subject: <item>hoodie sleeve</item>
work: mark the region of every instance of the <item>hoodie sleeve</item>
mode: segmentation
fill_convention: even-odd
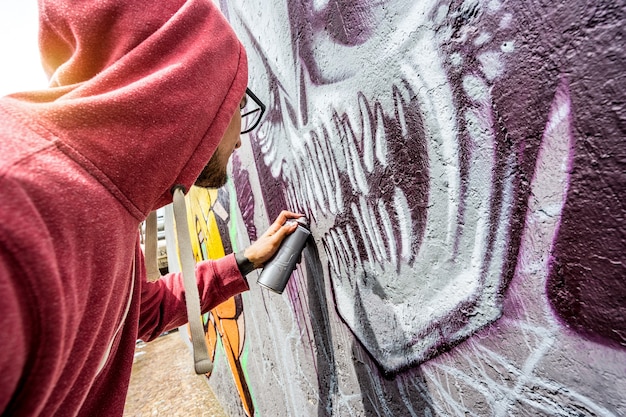
[[[141,269],[140,273],[142,282],[141,299],[141,308],[138,337],[145,341],[149,341],[157,337],[165,331],[175,328],[188,322],[185,300],[185,293],[182,274],[178,273],[167,274],[155,282],[147,282],[145,270]],[[207,312],[231,297],[249,289],[248,283],[239,271],[234,255],[232,254],[220,259],[199,262],[196,266],[196,278],[201,301],[202,314]]]

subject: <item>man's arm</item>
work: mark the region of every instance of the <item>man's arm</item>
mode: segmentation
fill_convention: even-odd
[[[178,272],[165,275],[155,282],[147,282],[143,268],[142,267],[141,309],[139,327],[139,338],[146,341],[152,340],[165,331],[175,328],[188,322],[182,273]],[[247,282],[239,270],[234,255],[230,254],[218,260],[203,261],[197,264],[195,269],[202,312],[206,312],[233,296],[249,289]]]
[[[283,211],[263,235],[238,256],[231,254],[217,260],[202,261],[195,266],[196,278],[203,314],[233,296],[249,289],[248,283],[243,275],[254,269],[261,267],[271,258],[278,249],[284,238],[296,229],[298,224],[285,224],[287,219],[303,217],[302,215],[287,211]],[[164,332],[187,323],[187,313],[185,301],[185,292],[181,273],[174,273],[168,274],[155,282],[147,283],[143,256],[140,256],[138,272],[142,276],[141,301],[141,309],[139,327],[139,336],[142,340],[147,341],[154,339]]]

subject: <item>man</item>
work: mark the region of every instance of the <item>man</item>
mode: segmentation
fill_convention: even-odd
[[[148,340],[187,321],[181,275],[173,273],[154,283],[147,283],[143,255],[139,247],[138,226],[151,211],[172,201],[172,190],[176,185],[188,190],[191,185],[216,186],[223,181],[229,155],[238,147],[241,118],[239,107],[247,85],[247,63],[245,51],[225,19],[209,0],[170,0],[159,2],[120,0],[40,0],[40,45],[43,65],[50,78],[49,90],[16,94],[0,100],[0,329],[0,414],[13,416],[58,415],[69,416],[122,415],[136,338]],[[238,264],[234,256],[198,263],[195,273],[203,312],[249,287],[240,270],[248,262],[257,268],[271,257],[284,237],[297,226],[284,224],[285,220],[299,215],[284,211],[266,233],[245,251]]]

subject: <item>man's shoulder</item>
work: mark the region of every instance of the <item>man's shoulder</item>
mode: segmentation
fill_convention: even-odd
[[[43,134],[44,130],[31,120],[16,107],[11,105],[10,99],[4,98],[0,98],[0,141],[1,145],[0,154],[0,179],[11,171],[27,164],[29,158],[47,149],[55,147],[54,143],[47,135]]]

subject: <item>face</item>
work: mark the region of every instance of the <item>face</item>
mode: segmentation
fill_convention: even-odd
[[[194,185],[206,188],[219,188],[226,184],[228,176],[227,171],[228,162],[234,150],[241,146],[240,134],[241,130],[241,109],[245,106],[246,98],[244,95],[237,110],[236,110],[222,139],[216,150],[196,181]]]

